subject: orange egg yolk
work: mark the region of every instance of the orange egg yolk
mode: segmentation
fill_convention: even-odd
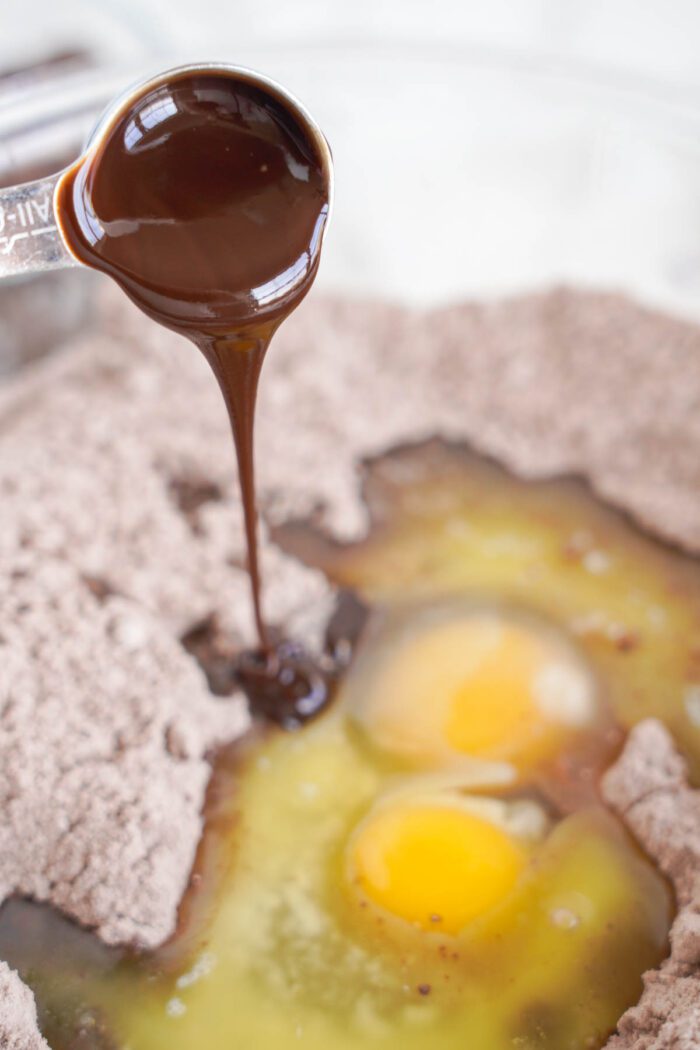
[[[381,747],[427,766],[445,765],[463,755],[512,763],[518,770],[527,770],[558,751],[567,736],[589,724],[596,713],[591,677],[567,641],[547,630],[493,613],[464,613],[459,616],[417,626],[392,646],[387,644],[382,650],[389,654],[365,677],[359,715],[370,735]]]
[[[456,804],[405,800],[400,803],[380,806],[362,822],[351,841],[349,849],[349,871],[351,880],[374,904],[398,917],[426,930],[436,930],[454,934],[502,900],[513,887],[526,861],[526,850],[503,829]]]

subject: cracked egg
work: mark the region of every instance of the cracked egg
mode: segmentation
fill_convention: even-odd
[[[581,489],[568,483],[525,484],[486,462],[445,448],[405,452],[395,485],[392,460],[375,465],[368,492],[371,507],[391,508],[364,544],[342,549],[306,536],[305,555],[343,586],[355,589],[372,613],[331,710],[296,733],[266,730],[220,755],[209,800],[207,828],[175,938],[158,951],[138,956],[98,953],[90,934],[55,936],[36,924],[14,961],[36,991],[41,1020],[55,1050],[72,1050],[79,1027],[84,1046],[136,1050],[228,1050],[233,1045],[272,1050],[298,1045],[315,1050],[355,1050],[400,1044],[408,1050],[602,1047],[621,1014],[639,998],[642,973],[665,956],[673,903],[667,884],[598,796],[598,778],[621,745],[625,727],[653,712],[672,725],[692,717],[692,628],[700,618],[700,574],[693,561],[653,543]],[[696,746],[692,734],[684,739],[692,759]],[[0,926],[0,949],[13,959]]]
[[[601,723],[601,704],[592,672],[565,634],[550,625],[505,609],[465,605],[454,600],[396,614],[378,630],[369,659],[360,656],[350,680],[353,689],[352,714],[364,728],[370,739],[383,749],[418,766],[457,765],[464,756],[509,762],[518,777],[552,759],[579,733]]]

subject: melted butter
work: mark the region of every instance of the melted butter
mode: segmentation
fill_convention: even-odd
[[[595,500],[586,486],[576,480],[523,482],[484,458],[438,444],[402,451],[375,463],[365,492],[374,523],[368,541],[342,549],[291,527],[283,536],[287,548],[325,571],[338,585],[355,589],[372,605],[397,610],[409,602],[427,602],[453,595],[483,596],[538,615],[567,632],[584,656],[614,717],[626,729],[647,717],[658,717],[669,727],[689,761],[694,781],[700,780],[700,566],[697,560],[652,540],[619,513]]]
[[[421,1050],[601,1047],[622,1012],[639,998],[642,973],[663,959],[672,910],[669,888],[616,821],[597,801],[595,778],[620,741],[610,734],[613,717],[626,726],[652,713],[664,718],[695,761],[700,760],[700,733],[692,723],[700,610],[700,569],[691,559],[656,545],[573,483],[523,484],[486,462],[438,447],[396,454],[376,465],[368,492],[376,526],[368,542],[342,550],[288,529],[284,542],[385,612],[389,625],[409,607],[455,598],[525,610],[565,633],[592,671],[604,717],[567,742],[567,754],[523,779],[482,784],[483,796],[503,803],[554,800],[548,828],[531,848],[523,871],[501,899],[455,934],[413,926],[361,897],[346,882],[347,843],[384,793],[417,773],[403,758],[375,746],[353,717],[356,668],[350,667],[335,707],[297,734],[270,732],[220,757],[194,884],[182,910],[179,934],[160,951],[139,958],[103,951],[90,936],[56,917],[14,902],[0,916],[0,953],[36,988],[42,1027],[54,1049],[116,1047],[122,1050],[228,1050],[232,1046],[277,1050],[300,1044],[313,1050],[358,1050],[375,1044]],[[359,665],[364,675],[392,644],[392,630],[382,632],[380,652],[370,631]]]
[[[69,1011],[74,1018],[86,1014],[107,1027],[116,1046],[130,1050],[189,1050],[192,1046],[221,1050],[234,1046],[333,1048],[351,1050],[376,1044],[414,1048],[505,1048],[513,1045],[547,1047],[598,1045],[641,991],[641,971],[657,964],[664,952],[671,907],[666,886],[607,812],[589,805],[555,825],[515,892],[458,936],[432,935],[367,911],[339,889],[345,840],[391,770],[380,766],[349,732],[343,713],[334,711],[294,737],[276,733],[253,748],[239,771],[241,786],[228,816],[238,813],[234,832],[225,835],[202,868],[206,883],[178,943],[142,960],[123,959],[104,971],[63,950],[60,973],[43,985],[37,956],[28,971],[38,989],[44,1027],[55,1050],[74,1046],[54,1019]],[[224,886],[212,887],[224,871]]]

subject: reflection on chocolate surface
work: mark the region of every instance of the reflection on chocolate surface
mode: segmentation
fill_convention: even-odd
[[[268,678],[285,695],[287,649],[273,653],[261,606],[253,458],[253,427],[258,381],[265,354],[275,330],[307,293],[316,275],[329,204],[329,158],[316,130],[282,93],[247,74],[207,68],[173,73],[131,99],[113,120],[92,151],[63,177],[55,200],[64,235],[78,259],[112,276],[136,304],[156,321],[189,336],[206,357],[220,385],[230,417],[237,453],[255,618],[262,657],[256,664],[255,682]],[[296,670],[289,670],[295,686],[282,705],[293,704],[299,682]]]

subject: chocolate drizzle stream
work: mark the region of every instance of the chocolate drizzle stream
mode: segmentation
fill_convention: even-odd
[[[57,189],[56,208],[65,240],[79,260],[114,277],[129,297],[154,320],[189,337],[202,351],[217,378],[228,409],[237,454],[253,604],[260,650],[242,657],[239,678],[256,710],[289,726],[304,720],[326,703],[328,690],[323,673],[293,643],[272,644],[262,611],[254,473],[253,430],[257,387],[263,360],[275,330],[307,294],[316,274],[329,206],[330,164],[317,131],[280,91],[243,72],[204,68],[176,71],[128,99],[86,156],[64,175]]]
[[[253,337],[244,344],[241,340],[232,348],[227,338],[215,338],[199,344],[219,382],[229,413],[237,455],[253,606],[255,622],[259,641],[263,652],[270,653],[270,642],[261,607],[261,582],[258,553],[256,499],[254,473],[254,418],[259,378],[269,339]]]

